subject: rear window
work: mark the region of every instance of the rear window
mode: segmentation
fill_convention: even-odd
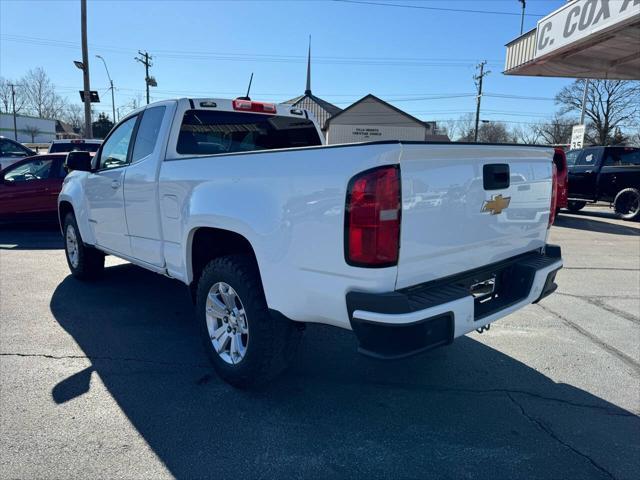
[[[640,149],[630,148],[607,148],[607,155],[605,161],[605,165],[610,166],[640,166]]]
[[[220,154],[238,152],[312,146],[321,145],[321,141],[315,126],[313,122],[306,119],[281,116],[272,116],[261,114],[230,112],[220,112],[201,110],[190,110],[185,113],[181,127],[177,147],[177,153],[193,155]]]
[[[101,145],[97,143],[71,142],[62,142],[60,143],[52,143],[49,150],[49,153],[61,153],[73,151],[81,151],[96,152]]]

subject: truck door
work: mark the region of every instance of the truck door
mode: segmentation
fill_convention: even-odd
[[[162,235],[158,202],[158,178],[160,166],[165,156],[166,143],[158,141],[160,132],[169,129],[175,106],[175,102],[168,102],[146,109],[143,113],[136,134],[132,151],[131,164],[127,169],[124,186],[125,212],[131,246],[132,257],[160,267],[164,266],[164,258],[162,246]]]
[[[573,166],[569,171],[569,184],[570,198],[578,198],[588,200],[596,200],[596,180],[602,154],[602,148],[596,147],[584,149],[577,158]]]
[[[131,250],[125,216],[123,187],[126,168],[130,164],[132,145],[132,139],[138,120],[138,114],[126,120],[114,129],[107,138],[98,152],[96,160],[97,170],[89,175],[86,180],[85,189],[89,211],[89,222],[93,229],[97,245],[101,246],[116,253],[131,257]]]

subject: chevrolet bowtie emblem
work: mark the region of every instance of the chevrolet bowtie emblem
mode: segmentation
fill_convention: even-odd
[[[483,205],[481,211],[484,212],[490,212],[491,215],[495,215],[499,214],[509,206],[510,201],[510,197],[504,197],[500,194],[494,196],[491,200],[486,200]]]

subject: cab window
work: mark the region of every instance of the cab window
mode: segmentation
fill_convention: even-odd
[[[136,162],[152,153],[155,147],[166,108],[165,106],[159,106],[150,108],[144,111],[142,118],[139,125],[133,150],[132,158],[132,162]]]
[[[126,165],[129,161],[129,150],[135,125],[137,120],[137,115],[127,120],[116,128],[107,139],[103,145],[100,154],[99,165],[99,169],[108,169],[120,167]]]

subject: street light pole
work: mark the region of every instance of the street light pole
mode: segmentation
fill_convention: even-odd
[[[112,113],[113,117],[112,118],[115,126],[116,120],[115,102],[114,97],[114,86],[107,67],[106,62],[102,56],[100,55],[96,55],[97,58],[101,59],[103,63],[110,83],[110,87],[112,99]]]
[[[91,107],[90,87],[89,62],[87,40],[87,11],[86,0],[81,0],[81,24],[82,46],[83,81],[84,97],[85,129],[85,138],[92,138]]]

